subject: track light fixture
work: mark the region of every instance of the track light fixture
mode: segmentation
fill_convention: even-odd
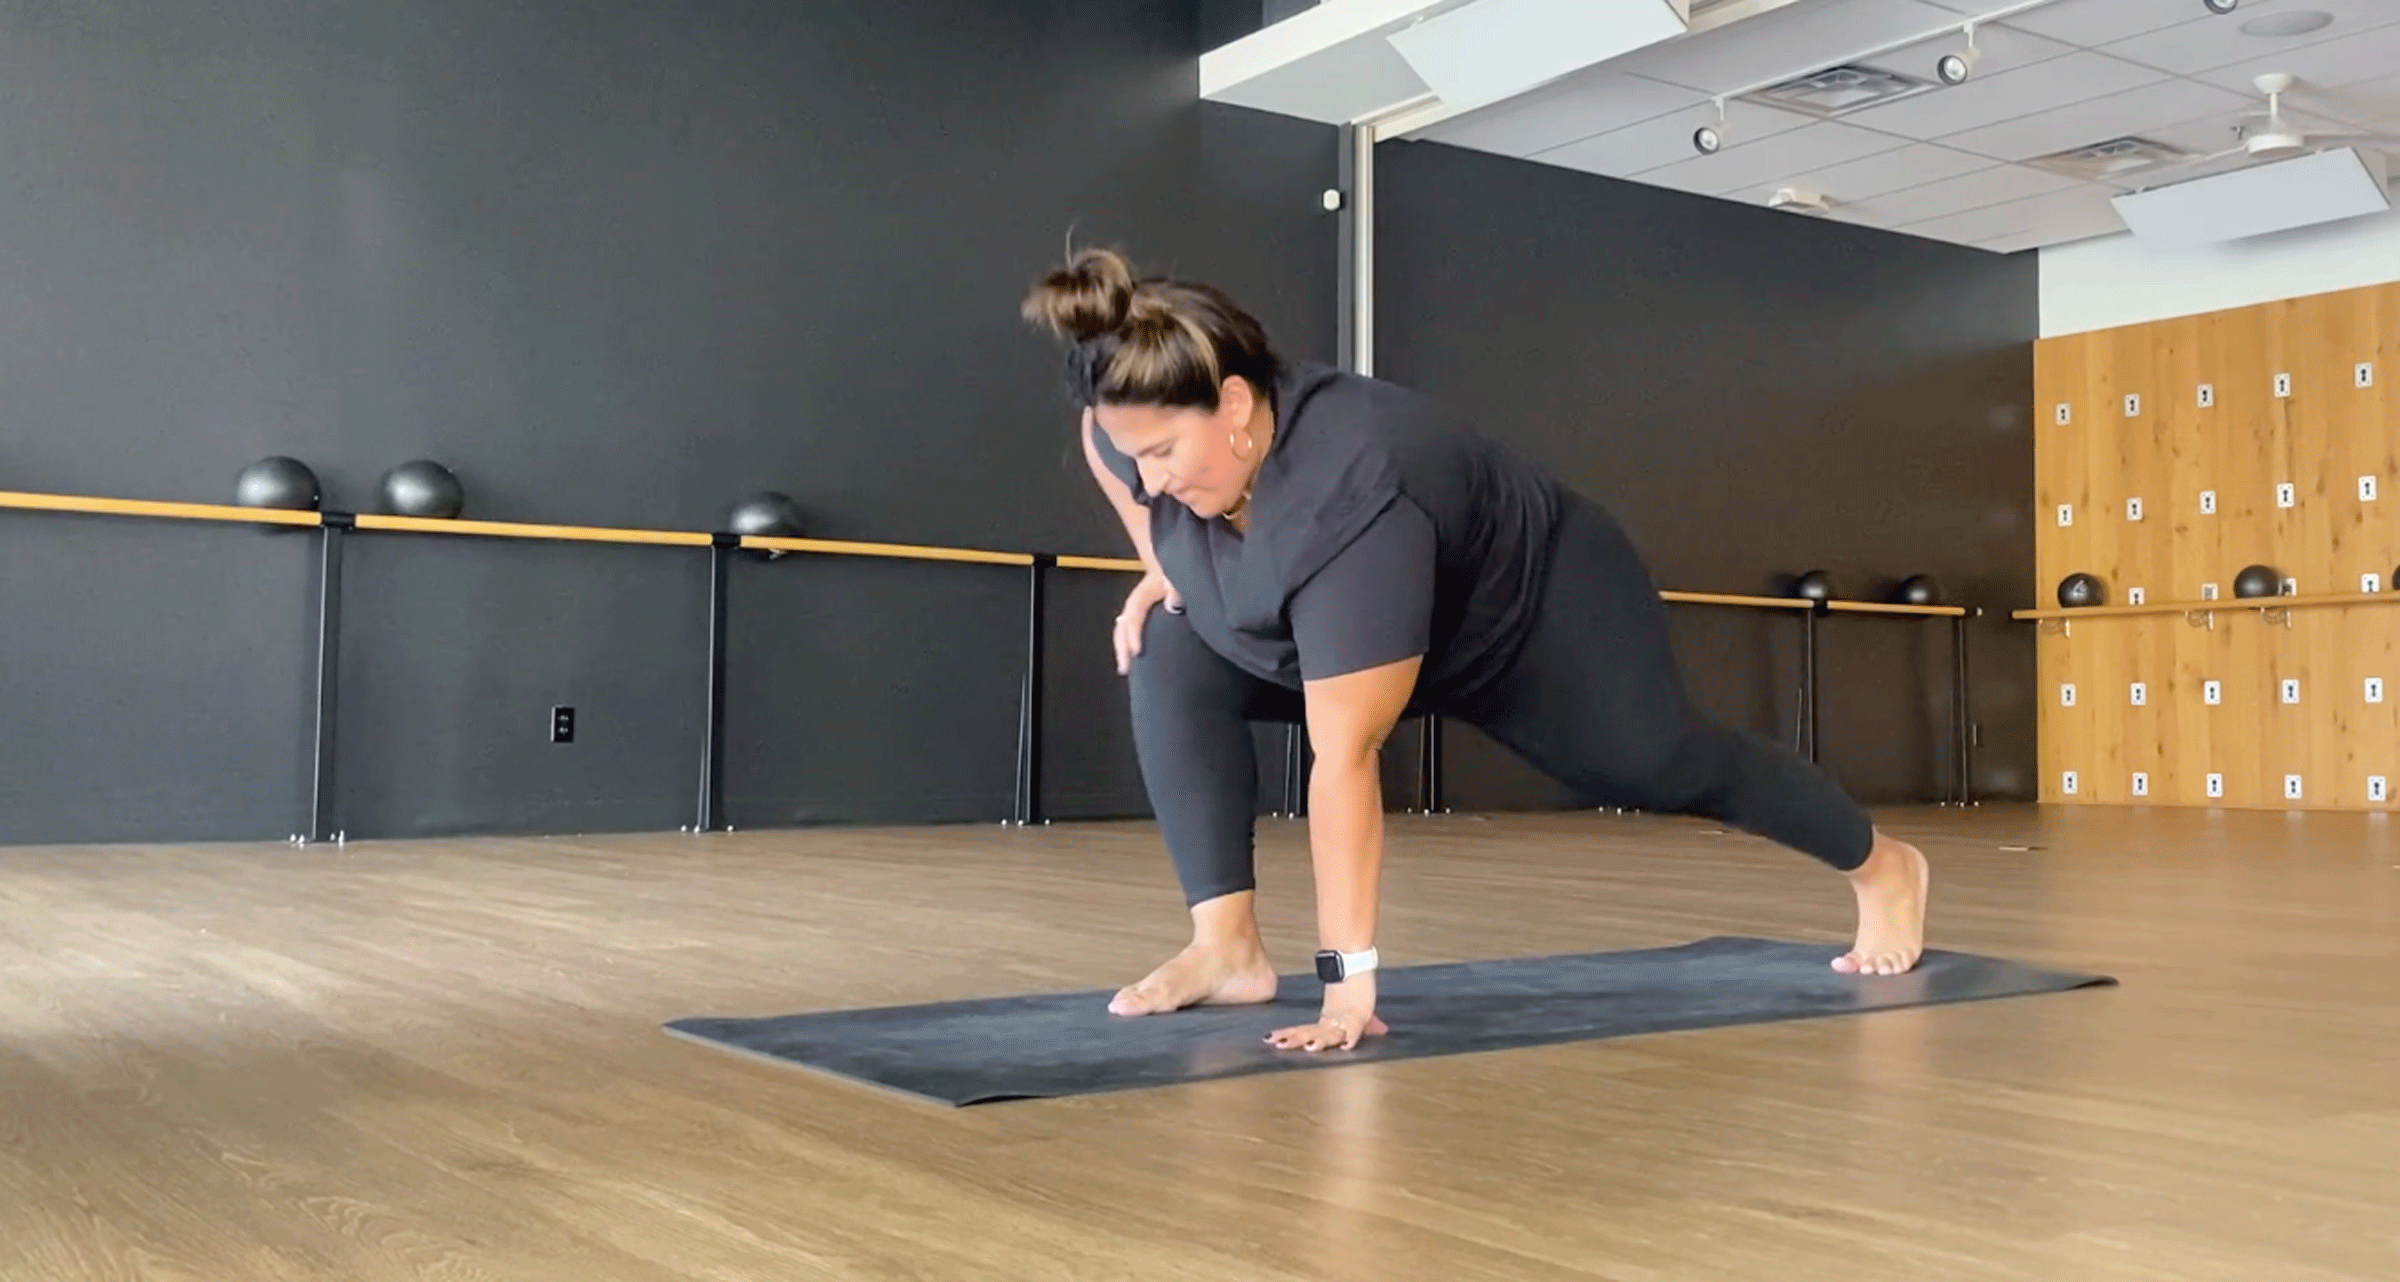
[[[1703,156],[1716,154],[1722,147],[1726,116],[1726,100],[1720,97],[1714,100],[1718,110],[1718,123],[1712,126],[1705,125],[1696,130],[1692,139],[1695,150]]]
[[[1962,29],[1966,42],[1966,47],[1963,51],[1947,54],[1938,60],[1936,69],[1938,77],[1946,84],[1955,85],[1962,83],[1967,79],[1978,59],[1979,52],[1975,42],[1975,23],[1967,22]]]

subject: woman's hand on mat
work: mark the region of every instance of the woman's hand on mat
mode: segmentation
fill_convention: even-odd
[[[1374,1012],[1376,996],[1375,979],[1372,973],[1353,977],[1328,987],[1319,1020],[1312,1024],[1282,1028],[1268,1035],[1267,1042],[1282,1049],[1322,1050],[1354,1048],[1362,1039],[1387,1033],[1389,1028]]]
[[[1114,626],[1114,640],[1118,672],[1122,675],[1129,673],[1133,657],[1141,652],[1142,634],[1149,611],[1163,601],[1171,611],[1181,612],[1182,601],[1162,574],[1146,573],[1129,594]]]

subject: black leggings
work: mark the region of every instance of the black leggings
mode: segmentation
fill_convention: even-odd
[[[1472,695],[1421,709],[1470,724],[1580,795],[1650,812],[1703,816],[1784,844],[1845,872],[1864,863],[1874,836],[1861,808],[1806,758],[1756,734],[1714,722],[1693,705],[1671,647],[1666,608],[1646,566],[1616,521],[1598,505],[1568,494],[1557,531],[1542,609],[1509,669]],[[1144,783],[1186,897],[1191,904],[1254,888],[1253,853],[1257,766],[1250,722],[1302,722],[1303,695],[1246,673],[1206,646],[1183,617],[1154,608],[1129,680],[1133,731]]]

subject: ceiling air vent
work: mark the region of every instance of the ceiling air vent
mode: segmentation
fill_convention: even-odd
[[[2184,158],[2188,153],[2168,145],[2140,137],[2125,136],[2025,161],[2028,166],[2087,181],[2104,181]]]
[[[1934,83],[1874,67],[1843,65],[1823,70],[1743,95],[1744,99],[1766,105],[1828,117],[1870,106],[1894,101],[1935,87]]]

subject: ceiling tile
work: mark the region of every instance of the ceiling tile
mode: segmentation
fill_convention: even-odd
[[[2312,96],[2312,101],[2321,101],[2329,111],[2338,111],[2343,119],[2357,122],[2370,128],[2389,128],[2400,124],[2400,73],[2373,80],[2345,85],[2337,91]]]
[[[1770,140],[1746,146],[1731,146],[1712,156],[1687,155],[1683,160],[1635,175],[1644,182],[1710,195],[1726,194],[1794,172],[1837,165],[1906,145],[1896,137],[1825,121],[1779,135]]]
[[[2400,2],[2392,5],[2393,22],[2303,47],[2264,53],[2204,73],[2200,79],[2258,98],[2262,111],[2265,104],[2251,80],[2263,72],[2285,72],[2298,79],[2283,101],[2289,106],[2311,101],[2321,102],[2329,112],[2340,95],[2324,91],[2389,75],[2400,66]]]
[[[1762,203],[1778,189],[1789,186],[1818,192],[1838,204],[1854,203],[1989,167],[1990,160],[1934,144],[1908,143],[1893,149],[1828,167],[1794,171],[1727,195],[1747,203]]]
[[[2079,52],[1994,75],[1973,77],[1963,84],[1847,114],[1844,122],[1923,140],[1932,140],[2163,80],[2163,73],[2088,52]]]
[[[2090,47],[2186,23],[2213,18],[2196,0],[2065,0],[2002,20],[2006,25],[2076,45]]]
[[[1415,136],[1468,148],[1518,156],[1529,155],[1706,102],[1692,91],[1608,69],[1582,75],[1427,128]]]
[[[2330,41],[2350,39],[2367,30],[2400,20],[2400,5],[2390,0],[2306,0],[2306,4],[2253,0],[2227,16],[2206,15],[2197,20],[2101,46],[2101,52],[2173,73],[2190,75],[2252,61],[2264,56],[2288,54]],[[2292,37],[2264,38],[2243,33],[2242,24],[2267,13],[2303,8],[2321,10],[2333,16],[2334,22],[2316,31]]]
[[[1807,74],[1852,58],[1858,51],[1892,42],[1930,37],[1961,20],[1959,13],[1917,0],[1813,0],[1747,18],[1709,32],[1702,38],[1664,42],[1633,54],[1617,64],[1627,70],[1712,96]]]
[[[1939,218],[1901,224],[1899,229],[1913,234],[1970,243],[2002,237],[2080,238],[2112,230],[2123,230],[2123,223],[2110,204],[2107,192],[2085,187],[1964,211]]]
[[[1907,188],[1844,207],[1854,216],[1882,225],[1899,226],[2083,185],[2065,176],[2014,165],[1998,165],[1951,178]]]
[[[2243,97],[2228,90],[2176,78],[1944,138],[1945,145],[2006,161],[2024,160],[2210,115],[2244,109]]]
[[[1590,172],[1622,176],[1696,157],[1691,137],[1700,126],[1718,124],[1718,113],[1714,103],[1703,104],[1538,153],[1541,161]],[[1728,104],[1723,128],[1725,147],[1720,156],[1768,137],[1794,131],[1816,122],[1806,117],[1736,101]]]
[[[2003,28],[1978,28],[1975,39],[1977,58],[1972,78],[1991,77],[2077,51],[2073,46],[2043,37]],[[1952,29],[1933,38],[1856,61],[1868,65],[1938,84],[1937,64],[1943,56],[1964,50],[1966,43],[1963,33]]]

